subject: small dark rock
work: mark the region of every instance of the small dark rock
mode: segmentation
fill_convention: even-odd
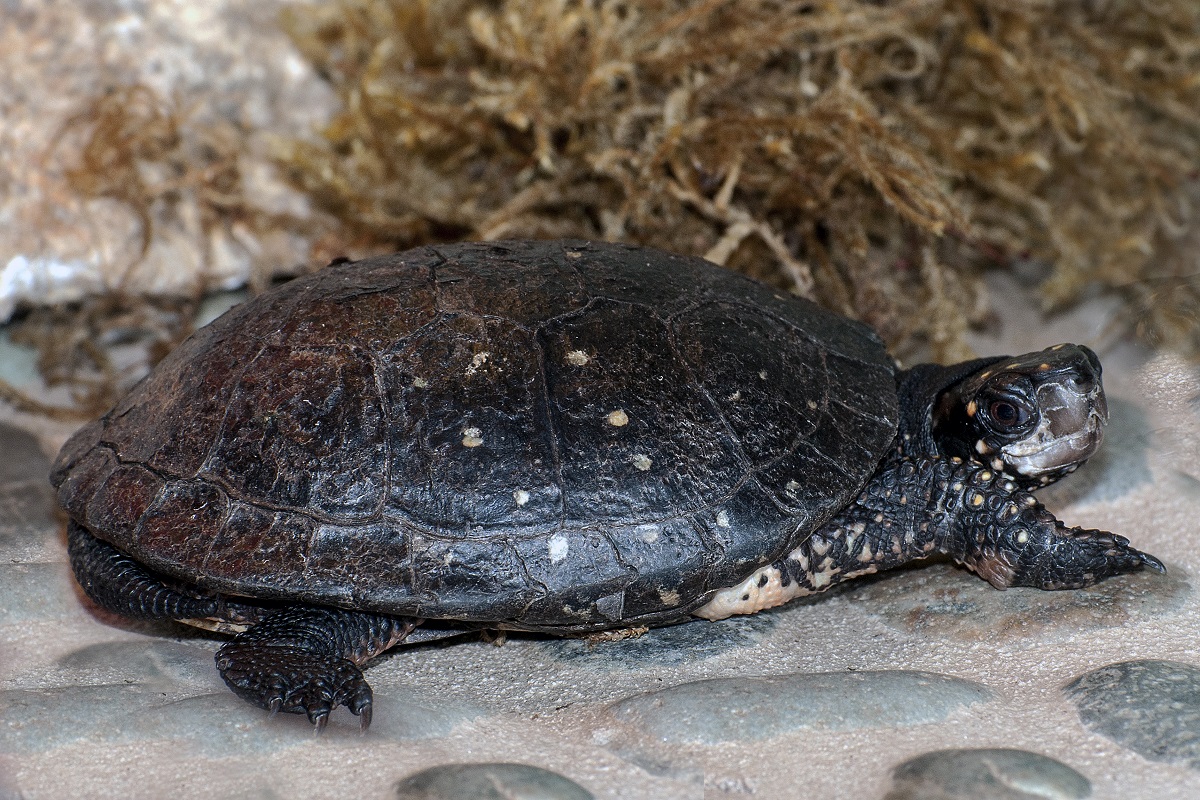
[[[845,596],[865,611],[877,615],[892,628],[923,635],[972,641],[998,641],[1027,637],[1050,638],[1077,634],[1081,631],[1118,627],[1134,619],[1159,615],[1177,609],[1191,593],[1187,575],[1177,565],[1169,565],[1167,575],[1147,571],[1114,577],[1085,589],[1066,592],[1050,592],[1020,587],[1000,592],[967,571],[948,564],[933,564],[923,568],[902,571],[852,588]]]
[[[1200,667],[1177,662],[1161,660],[1136,660],[1112,664],[1084,674],[1066,686],[1064,691],[1075,704],[1083,723],[1088,729],[1132,750],[1148,760],[1183,764],[1200,772]]]
[[[694,661],[756,644],[778,624],[778,614],[759,614],[723,620],[720,624],[698,619],[681,624],[651,629],[642,635],[615,641],[598,641],[586,638],[545,640],[544,648],[558,659],[572,661],[590,661],[606,667],[616,665],[631,667],[647,664],[675,664]]]
[[[932,673],[915,671],[866,671],[862,672],[798,674],[768,677],[726,678],[691,682],[622,700],[611,706],[611,713],[634,733],[644,733],[662,742],[714,744],[733,741],[755,741],[804,729],[845,730],[867,727],[916,725],[941,720],[954,710],[967,705],[990,701],[994,694],[981,684]]]
[[[1080,800],[1091,795],[1091,784],[1085,777],[1070,767],[1054,759],[1024,750],[999,748],[980,749],[950,749],[926,753],[901,764],[894,770],[894,786],[883,800]]]
[[[593,800],[593,795],[574,782],[558,774],[533,766],[509,763],[485,763],[481,764],[447,764],[427,769],[406,778],[396,785],[394,797],[398,800],[509,800]]]

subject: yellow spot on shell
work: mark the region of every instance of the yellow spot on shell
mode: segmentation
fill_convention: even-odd
[[[523,506],[530,500],[530,495],[528,491],[520,489],[513,491],[514,502],[519,506]]]
[[[631,460],[633,465],[640,471],[648,471],[652,465],[652,460],[644,454],[638,453],[633,456]]]
[[[971,400],[967,405],[966,409],[968,416],[974,417],[978,410],[978,406],[975,400]]]
[[[587,364],[590,359],[587,353],[582,350],[573,350],[568,353],[566,357],[567,362],[575,366],[583,366]]]
[[[621,409],[617,409],[608,414],[606,419],[609,424],[615,427],[622,427],[628,424],[629,419],[626,413]]]
[[[412,386],[416,388],[427,388],[429,385],[428,381],[423,378],[419,377],[415,377],[412,382]]]
[[[480,446],[483,443],[482,432],[478,427],[468,427],[463,430],[463,435],[462,444],[467,447],[472,448]]]

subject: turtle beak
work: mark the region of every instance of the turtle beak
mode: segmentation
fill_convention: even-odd
[[[1036,429],[1027,436],[1002,448],[1005,460],[1022,474],[1030,476],[1046,476],[1051,479],[1071,471],[1095,454],[1103,440],[1103,430],[1108,418],[1108,409],[1100,378],[1100,365],[1094,353],[1083,347],[1067,346],[1078,352],[1077,356],[1056,369],[1051,367],[1032,374],[1040,419]]]

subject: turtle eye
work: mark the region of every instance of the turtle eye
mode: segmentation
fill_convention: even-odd
[[[1024,408],[1006,399],[994,399],[988,406],[988,415],[991,421],[1002,431],[1010,431],[1022,427],[1028,422],[1030,415]]]

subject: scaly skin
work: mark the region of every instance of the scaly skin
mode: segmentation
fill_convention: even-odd
[[[373,695],[359,668],[371,658],[403,640],[419,624],[416,620],[318,607],[295,607],[285,608],[242,633],[218,650],[215,661],[225,683],[243,699],[274,712],[304,713],[322,731],[333,708],[343,705],[359,717],[362,730],[370,726]]]
[[[236,624],[255,623],[216,652],[217,667],[229,688],[246,700],[268,710],[303,713],[322,730],[331,710],[343,704],[359,717],[364,730],[371,722],[372,692],[358,667],[401,641],[419,624],[419,620],[316,607],[287,607],[277,610],[249,604],[228,603],[218,597],[206,597],[174,588],[73,521],[68,525],[68,550],[73,571],[86,594],[100,607],[119,614],[140,619],[214,620]]]
[[[996,587],[1027,586],[1043,589],[1083,588],[1108,577],[1149,567],[1163,572],[1162,562],[1129,546],[1127,539],[1107,532],[1064,526],[1012,477],[976,462],[935,456],[924,458],[897,457],[871,480],[855,503],[817,530],[787,556],[759,570],[737,586],[721,590],[696,614],[711,619],[756,612],[797,597],[817,593],[850,578],[890,569],[936,552],[946,554],[978,573]]]

